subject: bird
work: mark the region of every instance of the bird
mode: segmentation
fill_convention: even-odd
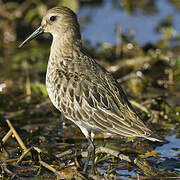
[[[88,149],[87,147],[88,155],[82,172],[87,172],[90,157],[92,160],[92,164],[91,168],[94,174],[95,145],[93,141],[96,134],[100,132],[115,134],[127,137],[141,137],[153,141],[160,141],[149,128],[147,128],[140,116],[137,113],[129,101],[125,93],[118,82],[110,72],[109,72],[94,59],[86,53],[82,44],[80,28],[77,16],[72,10],[66,7],[60,6],[49,9],[43,18],[40,27],[36,30],[26,39],[22,42],[19,48],[21,48],[27,43],[41,34],[48,32],[53,36],[47,68],[46,77],[46,88],[50,99],[53,104],[66,118],[70,120],[78,126],[88,141]]]

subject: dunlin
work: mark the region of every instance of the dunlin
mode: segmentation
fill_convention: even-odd
[[[89,142],[88,151],[88,157],[83,170],[85,173],[88,166],[88,162],[92,157],[92,169],[94,169],[94,163],[95,147],[93,141],[94,135],[99,132],[106,132],[120,135],[128,137],[143,137],[152,141],[160,141],[154,137],[152,131],[146,127],[128,100],[126,95],[115,78],[92,58],[83,51],[81,39],[80,29],[76,14],[68,8],[64,7],[56,7],[48,10],[42,21],[41,26],[26,39],[19,47],[21,47],[26,43],[45,32],[51,33],[53,37],[48,64],[46,78],[46,87],[50,98],[55,107],[63,113],[65,117],[75,123],[81,130]]]

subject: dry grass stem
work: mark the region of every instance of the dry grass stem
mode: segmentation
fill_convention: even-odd
[[[148,115],[149,113],[149,112],[146,107],[143,106],[135,101],[131,100],[130,99],[131,104],[138,108],[139,109],[147,113]]]
[[[13,133],[12,129],[10,129],[7,134],[3,137],[2,142],[4,145],[6,142]]]
[[[12,130],[13,134],[18,142],[21,148],[25,151],[27,151],[27,148],[18,134],[14,128],[9,120],[7,119],[6,121],[10,129]],[[9,132],[8,131],[8,133],[9,133]]]

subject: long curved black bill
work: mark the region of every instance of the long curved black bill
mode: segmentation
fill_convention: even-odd
[[[17,47],[19,48],[23,47],[26,43],[37,37],[39,35],[43,33],[44,31],[42,27],[43,26],[41,26],[36,30],[25,40],[21,43],[22,44]]]

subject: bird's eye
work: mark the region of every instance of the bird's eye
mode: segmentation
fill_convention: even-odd
[[[52,22],[56,20],[56,16],[51,16],[50,18],[50,22],[51,20]]]

